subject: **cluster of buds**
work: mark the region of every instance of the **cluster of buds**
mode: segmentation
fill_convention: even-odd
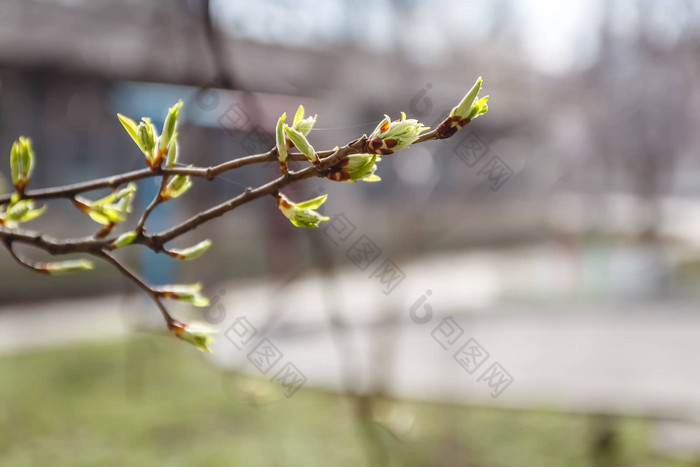
[[[34,156],[31,140],[25,137],[20,137],[18,141],[14,142],[11,149],[10,162],[12,179],[16,190],[12,195],[8,204],[0,206],[0,226],[11,228],[17,228],[19,224],[33,220],[43,214],[47,207],[35,208],[34,200],[21,198],[26,188],[33,168]],[[92,262],[82,259],[45,263],[35,263],[30,266],[37,271],[53,275],[76,271],[93,269]]]
[[[181,285],[177,284],[164,286],[155,290],[157,295],[162,298],[177,300],[189,303],[197,307],[208,307],[210,302],[208,298],[201,294],[202,287],[200,283],[191,284]]]
[[[403,111],[401,119],[393,121],[386,115],[369,137],[367,145],[370,152],[374,154],[386,155],[402,149],[406,149],[419,138],[422,133],[430,129],[414,119],[407,119],[406,115]]]
[[[110,226],[125,221],[132,208],[133,199],[135,195],[137,188],[135,183],[130,183],[124,188],[116,191],[105,197],[95,201],[88,200],[83,198],[75,198],[73,201],[77,208],[90,217],[93,221],[105,226]]]
[[[205,352],[212,353],[211,346],[214,340],[213,337],[217,331],[213,328],[203,323],[193,323],[187,324],[177,321],[173,321],[169,323],[169,330],[178,338],[193,345],[200,350]]]
[[[448,118],[437,128],[436,133],[439,138],[447,138],[451,136],[461,129],[474,119],[488,111],[488,107],[487,103],[489,95],[479,99],[478,95],[482,87],[483,80],[480,76],[474,85],[457,106],[453,108]]]
[[[327,194],[314,199],[299,203],[294,203],[281,193],[277,192],[276,197],[277,205],[280,210],[290,221],[295,227],[314,228],[319,226],[320,222],[327,221],[331,218],[323,216],[316,211],[327,199]]]
[[[381,181],[381,178],[375,174],[377,167],[376,163],[382,160],[377,154],[355,154],[348,156],[337,164],[330,168],[326,176],[329,180],[344,182],[355,182],[359,180],[367,182],[376,182]]]
[[[312,117],[305,117],[305,108],[301,104],[297,110],[291,128],[299,132],[305,136],[311,131],[316,122],[317,118],[317,113]]]
[[[176,128],[180,110],[183,104],[181,100],[170,108],[164,123],[162,134],[159,136],[156,127],[149,118],[143,117],[139,125],[132,119],[121,114],[117,114],[120,121],[130,136],[141,150],[145,156],[147,165],[151,168],[159,168],[167,155],[168,165],[174,165],[176,156],[177,146],[177,137]]]
[[[164,127],[164,133],[161,137],[161,143],[167,151],[166,167],[174,167],[177,163],[178,149],[177,134],[175,131],[177,120],[182,101],[179,101],[176,105],[171,108],[166,119]],[[190,176],[178,174],[171,179],[162,190],[160,194],[161,199],[164,201],[179,197],[191,188],[192,182]],[[192,165],[187,166],[192,168]]]
[[[369,137],[364,137],[349,145],[350,149],[364,153],[348,155],[333,166],[317,174],[339,182],[375,182],[381,180],[375,173],[381,156],[410,147],[414,142],[432,138],[432,134],[421,139],[421,134],[430,129],[414,119],[408,119],[402,111],[401,118],[393,121],[386,115]],[[160,202],[179,197],[193,185],[189,175],[172,175],[161,168],[164,162],[167,169],[176,166],[178,154],[177,127],[179,114],[184,102],[179,101],[169,109],[160,135],[151,120],[144,117],[140,123],[118,113],[119,120],[145,156],[147,165],[158,175],[163,175],[163,187],[159,193]],[[40,216],[47,207],[36,209],[32,200],[23,198],[32,171],[34,157],[30,139],[21,136],[12,146],[10,159],[12,179],[16,189],[8,205],[0,206],[0,226],[14,227]],[[318,117],[305,117],[305,108],[300,105],[290,126],[286,122],[286,113],[282,114],[276,125],[276,149],[282,171],[288,174],[288,150],[294,146],[318,168],[322,167],[321,160],[307,138]],[[118,223],[125,221],[131,211],[137,185],[130,183],[124,188],[120,189],[101,199],[95,201],[74,197],[73,202],[83,212],[96,222],[105,227],[96,236],[105,236]],[[480,77],[473,87],[434,133],[439,138],[449,137],[473,119],[488,112],[488,97],[478,98],[483,81]],[[279,211],[296,227],[317,228],[321,222],[331,220],[317,211],[327,199],[326,195],[295,204],[280,192],[274,192]],[[203,351],[210,352],[216,330],[202,323],[185,324],[169,317],[166,312],[169,330],[177,337]],[[210,306],[210,300],[201,293],[202,285],[197,283],[186,285],[168,285],[148,290],[155,299],[170,299],[188,303],[198,307]],[[93,269],[93,263],[83,259],[30,265],[38,270],[50,274]],[[201,257],[213,244],[209,239],[187,248],[164,250],[167,255],[183,260],[191,260]],[[144,231],[132,230],[120,235],[108,245],[109,249],[121,248],[138,241]]]
[[[34,155],[31,139],[21,136],[18,141],[14,142],[11,149],[10,163],[11,167],[11,176],[17,192],[23,193],[28,183],[33,167]]]
[[[30,178],[34,163],[34,153],[32,147],[32,143],[30,139],[22,136],[11,146],[10,161],[11,177],[16,190],[11,197],[9,203],[5,205],[0,205],[0,226],[15,228],[19,226],[19,224],[30,221],[40,216],[46,209],[45,205],[40,208],[35,208],[34,200],[28,199],[23,199],[22,196],[26,188]]]
[[[31,140],[25,137],[20,137],[12,146],[10,155],[11,177],[17,192],[12,194],[8,204],[0,206],[0,226],[15,228],[20,224],[35,219],[44,213],[47,207],[36,208],[33,199],[23,199],[22,195],[26,188],[33,168],[34,156]],[[56,262],[31,264],[32,268],[39,272],[55,275],[81,270],[88,270],[93,269],[93,263],[87,260],[79,259]]]
[[[283,173],[288,173],[287,159],[288,153],[288,149],[292,147],[292,144],[310,160],[315,164],[319,164],[320,160],[313,147],[308,141],[306,137],[313,127],[317,119],[317,115],[304,118],[305,112],[304,106],[300,105],[295,115],[292,125],[290,126],[285,123],[286,117],[286,112],[279,118],[276,127],[276,147],[281,169]]]
[[[46,209],[46,204],[40,208],[36,208],[32,199],[21,199],[18,193],[14,193],[11,198],[9,204],[0,206],[0,225],[10,228],[14,228],[18,227],[20,223],[28,222],[40,216]]]

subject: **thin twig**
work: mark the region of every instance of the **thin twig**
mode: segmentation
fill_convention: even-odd
[[[276,150],[272,150],[265,153],[242,157],[225,162],[215,166],[205,167],[173,167],[156,170],[147,168],[84,182],[55,187],[25,191],[22,196],[26,199],[41,200],[63,198],[71,198],[78,194],[105,188],[115,188],[132,181],[157,177],[163,175],[185,175],[212,180],[222,174],[244,166],[268,162],[277,160]],[[300,153],[290,153],[287,159],[295,161],[306,161],[306,157]],[[0,204],[6,203],[10,200],[12,193],[0,195]],[[318,152],[319,157],[327,157],[333,150]]]
[[[184,222],[158,234],[142,236],[135,242],[146,246],[156,251],[160,251],[164,244],[196,228],[200,225],[224,214],[248,202],[267,195],[271,195],[287,185],[315,176],[324,176],[325,171],[349,155],[368,151],[365,145],[368,137],[364,136],[339,149],[323,151],[318,153],[322,163],[318,166],[310,166],[296,172],[291,172],[257,188],[249,188],[243,193],[225,202],[201,212]],[[0,226],[0,238],[9,238],[19,242],[31,244],[52,254],[61,254],[87,252],[97,252],[109,246],[116,238],[97,239],[88,237],[57,240],[40,233],[8,228]],[[166,174],[182,174],[198,176],[211,179],[222,173],[244,165],[273,160],[276,151],[272,150],[267,153],[249,156],[208,168],[163,168],[160,172],[145,168],[144,174],[140,174],[141,178],[151,177]],[[43,190],[43,198],[70,196],[77,192],[95,189],[97,184],[93,181],[85,183]],[[133,180],[135,172],[124,175],[101,179],[102,186],[116,186],[127,180]],[[441,138],[434,130],[420,137],[417,143]],[[289,154],[291,160],[306,160],[303,154]],[[25,196],[35,199],[35,193],[28,191]]]
[[[143,235],[145,224],[152,211],[162,202],[163,202],[163,198],[162,194],[168,182],[169,178],[167,175],[163,175],[161,181],[158,191],[151,202],[144,211],[136,226],[135,230],[139,235]]]
[[[46,274],[49,272],[45,269],[43,269],[28,261],[21,257],[16,253],[12,244],[12,240],[5,238],[2,242],[4,246],[10,255],[16,262],[22,266],[27,268],[35,272]]]
[[[77,194],[102,188],[115,188],[127,182],[148,178],[162,177],[159,191],[143,213],[136,225],[138,236],[132,243],[144,245],[155,252],[164,252],[173,255],[165,248],[165,244],[209,221],[253,200],[269,195],[276,195],[281,188],[311,177],[325,177],[332,168],[350,155],[368,152],[368,136],[364,135],[342,147],[316,153],[321,161],[297,171],[290,171],[267,183],[255,188],[249,187],[242,193],[222,203],[200,212],[189,219],[162,232],[149,235],[145,233],[145,223],[154,209],[164,201],[162,193],[171,176],[184,175],[212,180],[224,173],[248,165],[277,160],[277,150],[273,149],[265,153],[242,157],[212,167],[185,167],[149,168],[66,186],[26,191],[23,196],[30,199],[70,198],[75,201]],[[0,225],[0,238],[12,257],[20,264],[35,271],[47,272],[17,255],[13,248],[14,242],[31,245],[54,255],[73,253],[85,253],[104,259],[149,295],[163,315],[169,327],[175,322],[161,301],[158,290],[150,286],[108,252],[114,248],[115,235],[106,234],[107,239],[91,236],[59,240],[37,232],[15,229]],[[439,128],[420,137],[415,143],[450,137],[452,133],[439,132]],[[289,160],[306,161],[306,157],[298,152],[287,155]],[[0,203],[7,202],[11,195],[0,196]]]
[[[94,236],[87,236],[78,238],[62,239],[55,239],[42,233],[20,229],[11,229],[0,225],[0,239],[32,245],[45,251],[53,255],[60,255],[72,253],[87,253],[99,251],[114,240],[113,238],[107,239],[95,239]]]
[[[123,275],[133,282],[150,296],[162,314],[168,325],[169,325],[175,321],[162,303],[157,291],[155,290],[135,274],[122,264],[113,256],[107,251],[102,250],[92,254],[105,260],[111,264]]]
[[[291,172],[257,188],[248,188],[241,194],[229,200],[202,212],[162,233],[145,237],[143,243],[153,247],[159,248],[165,243],[195,229],[200,225],[224,214],[248,202],[267,195],[273,195],[282,188],[290,184],[315,176],[320,176],[329,168],[351,154],[361,152],[366,142],[365,136],[337,150],[321,162],[320,166],[310,166],[297,172]]]

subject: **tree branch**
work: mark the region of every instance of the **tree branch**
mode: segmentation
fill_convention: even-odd
[[[124,266],[113,256],[107,251],[102,250],[98,252],[91,252],[94,256],[102,258],[113,266],[123,275],[133,282],[140,288],[147,293],[154,302],[160,311],[169,327],[175,321],[168,312],[161,300],[156,290],[144,282],[141,278]]]
[[[168,182],[169,178],[168,176],[164,175],[161,180],[161,184],[160,185],[157,193],[151,202],[144,211],[136,226],[135,230],[138,235],[142,235],[144,231],[145,224],[152,211],[163,201],[162,193]]]
[[[251,201],[267,195],[272,195],[282,188],[293,183],[316,176],[324,176],[327,170],[349,155],[368,152],[366,135],[336,150],[328,150],[317,152],[322,161],[319,166],[310,166],[296,172],[291,172],[257,188],[248,188],[241,194],[227,201],[199,213],[186,221],[163,232],[152,235],[144,235],[134,242],[150,247],[155,251],[161,251],[164,244],[190,231],[207,222]],[[169,174],[179,174],[193,176],[211,180],[224,173],[246,165],[267,162],[276,161],[276,150],[272,149],[266,153],[243,157],[214,166],[203,168],[188,168],[184,167],[164,168],[158,170],[146,169],[67,186],[27,191],[24,197],[34,199],[72,197],[77,193],[108,187],[116,187],[129,181]],[[109,247],[116,237],[97,239],[91,236],[58,240],[41,233],[0,226],[0,238],[9,239],[38,247],[54,255],[73,253],[87,253],[96,252]],[[421,136],[414,144],[443,138],[436,129]],[[290,153],[287,159],[297,161],[307,161],[306,157],[299,153]],[[0,197],[0,202],[6,202],[11,195]]]
[[[163,244],[176,238],[196,228],[200,225],[224,214],[246,203],[267,195],[273,195],[282,188],[298,181],[316,176],[323,176],[325,171],[349,155],[363,152],[368,138],[364,136],[333,152],[328,157],[324,158],[319,166],[311,166],[296,172],[290,172],[266,184],[254,189],[249,187],[242,194],[198,214],[178,225],[162,233],[146,237],[143,243],[159,249]]]
[[[373,142],[366,134],[342,147],[315,153],[319,157],[314,165],[310,165],[297,171],[290,171],[267,183],[255,188],[249,187],[242,193],[224,202],[198,213],[189,219],[162,232],[150,235],[145,233],[145,225],[150,215],[157,206],[166,200],[162,192],[172,177],[180,175],[212,180],[224,173],[248,165],[279,160],[276,147],[265,153],[242,157],[210,167],[162,167],[148,168],[76,184],[38,190],[22,191],[22,198],[31,200],[61,198],[76,199],[77,194],[102,188],[116,188],[126,183],[146,178],[161,177],[160,189],[140,217],[135,228],[136,235],[132,242],[143,245],[156,252],[172,253],[165,248],[165,244],[242,205],[267,195],[276,196],[281,189],[296,182],[313,177],[325,177],[345,159],[352,154],[374,153]],[[157,288],[150,286],[109,253],[115,247],[114,243],[118,237],[103,229],[105,239],[98,235],[68,239],[55,239],[41,233],[7,227],[0,222],[0,239],[15,261],[23,266],[39,272],[48,272],[16,255],[13,246],[14,242],[28,244],[54,255],[73,253],[86,253],[105,260],[150,296],[162,314],[170,329],[177,323],[170,315],[162,302],[162,295]],[[413,144],[449,137],[470,121],[461,121],[458,128],[452,127],[448,118],[436,129],[420,136]],[[307,156],[300,153],[290,153],[287,160],[308,161]],[[0,204],[10,200],[11,195],[0,196]]]
[[[265,153],[247,156],[231,160],[215,166],[205,167],[177,167],[154,169],[147,168],[79,183],[55,187],[25,191],[21,197],[25,199],[42,200],[64,198],[71,198],[78,194],[104,188],[116,188],[129,182],[166,175],[185,175],[212,180],[222,174],[241,167],[249,165],[277,161],[277,154],[275,148]],[[288,159],[295,161],[306,161],[305,155],[298,153],[290,153]],[[10,200],[12,193],[0,195],[0,204],[6,203]],[[320,157],[326,157],[334,151],[323,151],[318,153]]]
[[[4,246],[10,255],[16,262],[22,266],[27,268],[35,272],[46,274],[49,272],[45,268],[43,269],[38,265],[30,262],[19,256],[15,251],[12,244],[12,240],[8,238],[4,238],[2,242]]]

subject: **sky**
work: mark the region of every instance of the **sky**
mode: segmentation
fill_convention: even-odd
[[[349,39],[360,47],[387,53],[396,45],[413,52],[417,60],[425,64],[446,59],[450,44],[484,40],[493,28],[497,34],[501,24],[494,23],[497,17],[506,18],[506,33],[517,44],[518,52],[529,58],[535,68],[548,73],[563,73],[586,65],[594,59],[598,48],[597,35],[601,16],[599,0],[503,0],[488,2],[472,0],[443,0],[439,3],[426,1],[357,0],[350,2],[339,0],[259,0],[255,2],[240,0],[219,0],[214,6],[221,25],[238,35],[265,42],[294,46],[332,47]],[[395,4],[410,4],[411,8],[396,7]]]

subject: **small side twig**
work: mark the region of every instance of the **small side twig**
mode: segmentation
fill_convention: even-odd
[[[2,242],[5,248],[13,259],[19,264],[24,267],[36,272],[47,274],[48,272],[46,268],[42,268],[40,264],[32,263],[18,255],[14,249],[12,239],[5,238]]]
[[[157,292],[137,275],[123,265],[110,253],[104,250],[99,250],[101,251],[92,254],[97,257],[102,258],[113,266],[123,275],[133,282],[140,288],[149,295],[149,297],[153,300],[169,326],[175,322],[175,321],[164,306]]]
[[[162,194],[168,182],[169,178],[167,175],[162,175],[161,182],[157,193],[154,197],[150,204],[147,206],[137,224],[135,230],[139,235],[143,235],[145,228],[145,224],[148,218],[152,212],[163,200]]]
[[[12,148],[11,160],[13,173],[22,175],[15,181],[16,195],[0,195],[0,239],[14,260],[33,271],[55,273],[68,270],[91,269],[92,264],[84,261],[57,263],[32,263],[18,255],[14,249],[14,243],[28,244],[54,255],[85,253],[105,260],[150,296],[164,317],[169,328],[204,350],[208,350],[205,333],[189,334],[187,327],[172,318],[162,302],[163,298],[183,299],[202,307],[208,301],[198,293],[200,286],[196,284],[180,292],[152,287],[113,256],[110,251],[133,243],[145,246],[153,251],[184,259],[198,256],[212,244],[207,240],[185,250],[168,250],[166,244],[210,221],[254,200],[267,196],[277,197],[282,188],[312,177],[326,177],[338,181],[355,181],[356,178],[337,179],[333,176],[360,160],[369,160],[372,165],[378,154],[387,155],[411,145],[437,139],[448,138],[471,121],[468,117],[485,113],[487,97],[474,101],[482,83],[480,78],[476,85],[439,127],[418,137],[425,129],[420,123],[403,115],[401,119],[391,122],[386,118],[370,137],[365,135],[341,147],[318,152],[305,139],[305,134],[284,123],[285,114],[278,120],[276,146],[267,152],[238,158],[210,167],[177,166],[176,151],[166,167],[162,167],[162,153],[177,149],[175,128],[182,101],[171,107],[160,138],[149,119],[145,118],[139,124],[120,114],[119,119],[145,155],[148,168],[76,184],[26,191],[33,156],[29,139],[21,138]],[[151,214],[161,203],[179,196],[191,186],[190,176],[212,181],[222,174],[248,165],[276,161],[310,161],[314,163],[296,171],[283,170],[280,176],[257,187],[250,187],[228,200],[204,210],[181,223],[155,234],[146,233],[146,224]],[[104,227],[92,236],[64,239],[55,239],[41,233],[15,228],[19,223],[35,218],[43,212],[43,208],[34,209],[34,200],[66,198]],[[135,180],[160,177],[159,190],[140,216],[134,229],[117,237],[112,231],[117,222],[124,221],[136,189]],[[296,226],[317,227],[307,219],[329,220],[313,210],[325,201],[325,196],[296,205],[285,206],[285,213]],[[131,185],[119,190],[117,196],[108,196],[94,202],[80,197],[82,193],[104,188],[116,189],[127,183]],[[303,118],[303,106],[299,107],[294,125],[313,125],[316,117]],[[291,141],[301,152],[286,153]],[[349,159],[358,154],[365,155]],[[285,134],[290,140],[283,140]]]

